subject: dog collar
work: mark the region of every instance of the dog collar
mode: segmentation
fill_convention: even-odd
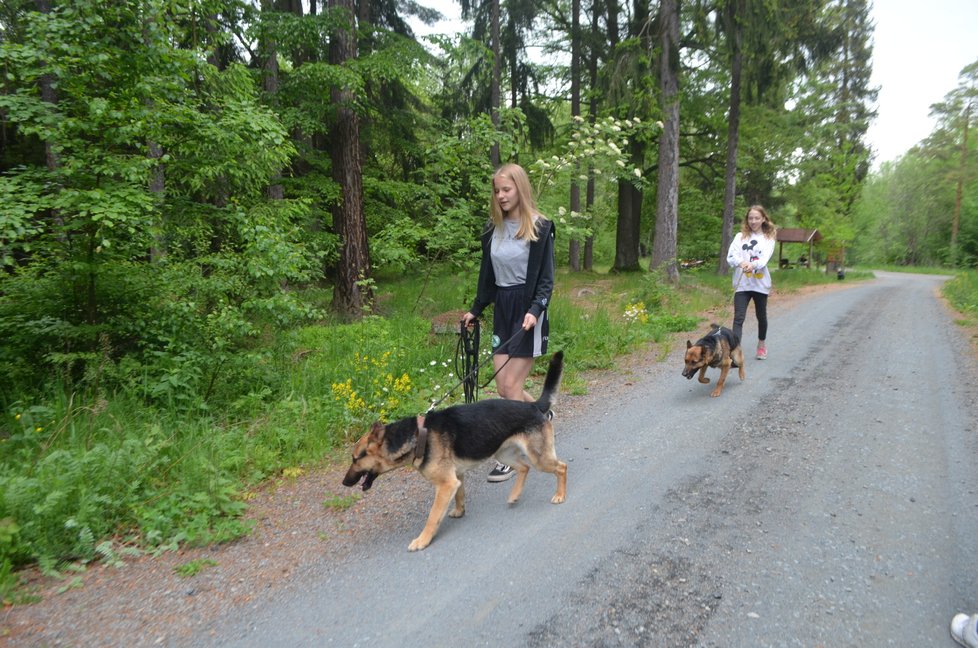
[[[417,426],[415,452],[413,463],[414,467],[419,467],[424,459],[427,441],[428,429],[424,426],[426,417],[423,415],[417,415]]]

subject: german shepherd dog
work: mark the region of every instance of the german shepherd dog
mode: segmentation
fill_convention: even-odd
[[[720,367],[721,372],[716,385],[711,393],[711,397],[718,397],[721,393],[730,368],[735,367],[739,369],[739,377],[742,382],[745,378],[744,360],[739,338],[729,329],[713,323],[711,332],[700,339],[694,344],[687,340],[687,349],[685,353],[685,365],[682,375],[690,380],[699,371],[698,382],[706,384],[711,381],[704,376],[708,367]]]
[[[565,501],[567,464],[558,459],[555,453],[551,405],[555,402],[563,368],[563,352],[556,352],[550,361],[541,396],[536,402],[493,399],[431,411],[422,416],[405,418],[388,424],[375,422],[368,433],[356,442],[352,451],[352,462],[343,480],[344,486],[351,487],[362,481],[362,490],[367,491],[377,477],[386,472],[411,464],[435,487],[435,498],[423,530],[409,545],[409,552],[427,548],[435,536],[453,498],[455,506],[449,517],[462,517],[465,511],[463,473],[494,455],[498,461],[511,466],[516,472],[516,478],[508,499],[509,504],[517,503],[531,467],[557,476],[557,490],[551,501],[554,505]]]

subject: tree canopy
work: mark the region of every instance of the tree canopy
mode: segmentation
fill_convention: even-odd
[[[826,255],[964,263],[972,258],[974,148],[974,71],[936,109],[942,127],[901,162],[956,188],[945,192],[911,172],[914,201],[930,200],[922,225],[906,232],[916,215],[888,225],[876,245],[856,243],[857,233],[882,216],[866,208],[879,183],[902,170],[890,168],[873,178],[866,135],[877,92],[870,84],[872,29],[865,0],[691,0],[673,3],[497,0],[461,3],[473,33],[419,42],[405,20],[411,14],[430,21],[436,13],[416,3],[199,0],[176,4],[155,0],[108,5],[92,0],[14,0],[1,15],[0,168],[3,327],[13,376],[57,370],[81,379],[93,353],[140,358],[204,338],[225,349],[241,348],[268,323],[298,322],[329,310],[353,319],[371,311],[374,275],[447,263],[468,268],[485,215],[493,154],[533,169],[545,213],[562,220],[562,236],[588,242],[588,260],[630,271],[648,253],[673,282],[680,259],[714,257],[735,214],[754,202],[767,205],[780,225],[819,228]],[[333,298],[311,303],[299,288],[330,285]],[[529,44],[560,55],[567,65],[542,65]],[[579,269],[579,249],[561,249],[562,260]],[[596,127],[610,117],[620,139]],[[496,82],[504,100],[494,104],[489,90]],[[139,322],[140,312],[169,313]],[[548,169],[537,160],[558,160]]]

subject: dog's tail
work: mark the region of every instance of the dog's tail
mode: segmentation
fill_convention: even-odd
[[[563,365],[563,351],[558,351],[552,356],[545,379],[543,391],[540,397],[536,402],[536,405],[539,410],[546,413],[556,401],[556,397],[562,375]]]

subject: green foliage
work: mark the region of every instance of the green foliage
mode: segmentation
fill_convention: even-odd
[[[352,507],[360,499],[357,495],[343,496],[332,495],[324,500],[323,505],[326,509],[337,511],[343,511]]]
[[[197,575],[205,569],[210,567],[214,567],[218,565],[216,560],[205,558],[198,558],[174,567],[173,570],[176,575],[182,578],[189,578]]]
[[[661,124],[644,124],[639,118],[622,120],[606,117],[592,124],[579,117],[572,121],[565,141],[558,143],[556,155],[538,159],[527,169],[539,197],[541,206],[552,206],[551,216],[560,224],[561,236],[570,239],[583,239],[594,234],[594,222],[612,211],[611,201],[617,196],[617,182],[627,181],[639,186],[643,186],[642,169],[631,165],[628,154],[630,138],[646,137],[661,128]],[[589,175],[595,179],[597,199],[589,212],[568,211],[563,205],[572,181],[582,188],[587,183]]]
[[[894,164],[887,164],[867,183],[862,199],[857,205],[855,223],[857,230],[854,246],[860,264],[925,265],[945,265],[950,258],[952,219],[954,213],[956,189],[947,160],[953,149],[943,148],[914,149]],[[964,185],[957,255],[957,263],[970,264],[978,257],[978,183]],[[975,160],[973,177],[978,177],[978,141],[973,150]]]
[[[229,541],[249,533],[253,526],[253,522],[239,518],[247,506],[237,498],[237,485],[230,477],[215,476],[207,490],[194,491],[185,487],[180,487],[148,506],[136,506],[134,512],[140,535],[140,543],[159,550],[176,550],[180,545],[198,546]]]
[[[678,256],[680,260],[701,260],[713,266],[719,250],[719,241],[716,233],[722,231],[722,209],[719,203],[707,193],[701,190],[692,182],[680,184],[680,215],[678,223]]]
[[[125,439],[120,443],[99,442],[87,449],[68,440],[58,443],[58,449],[49,450],[35,460],[26,462],[31,471],[19,469],[30,456],[55,443],[59,430],[45,432],[35,429],[34,436],[41,438],[33,444],[14,436],[4,444],[4,461],[0,482],[4,494],[0,503],[0,514],[14,521],[19,530],[3,556],[18,565],[29,559],[43,562],[65,559],[91,560],[96,558],[96,547],[100,540],[115,531],[117,522],[129,501],[146,495],[148,475],[156,466],[152,452],[136,438]]]
[[[152,2],[136,7],[82,3],[56,6],[49,14],[30,12],[24,15],[24,39],[0,42],[0,60],[11,73],[0,106],[19,134],[52,146],[54,164],[22,164],[0,174],[0,194],[11,199],[0,223],[0,258],[8,265],[19,259],[16,270],[4,276],[0,299],[0,365],[13,379],[2,388],[17,392],[57,375],[70,388],[131,389],[153,400],[187,408],[204,407],[243,372],[254,374],[255,358],[236,355],[266,327],[288,325],[317,316],[319,312],[282,289],[285,282],[307,282],[329,249],[329,241],[306,238],[303,226],[310,206],[303,200],[269,202],[263,197],[269,178],[287,164],[295,150],[276,115],[261,105],[253,78],[242,64],[219,69],[174,44],[180,42],[180,22],[146,22],[147,16],[164,16],[166,7]],[[49,80],[57,98],[54,105],[37,96],[37,83]],[[156,174],[165,179],[163,192],[150,190]],[[160,156],[146,155],[149,142],[162,151]],[[159,260],[147,265],[148,253]]]
[[[11,517],[0,518],[0,602],[5,606],[9,605],[30,603],[39,600],[37,596],[25,590],[20,579],[13,569],[18,559],[22,559],[20,545],[20,528]]]
[[[854,245],[861,263],[907,265],[943,265],[966,268],[973,267],[978,260],[978,140],[973,135],[978,124],[978,65],[978,61],[962,69],[958,87],[950,91],[941,102],[932,105],[932,116],[937,117],[937,126],[929,136],[896,162],[887,164],[867,182],[857,206],[855,223],[858,231]]]
[[[942,292],[948,299],[956,310],[966,314],[973,323],[978,323],[978,271],[970,270],[956,273],[952,279],[944,283],[942,287]]]

